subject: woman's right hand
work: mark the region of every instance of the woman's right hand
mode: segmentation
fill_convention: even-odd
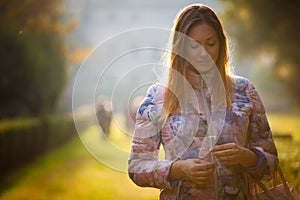
[[[204,187],[208,186],[209,180],[210,180],[215,168],[215,164],[210,162],[205,161],[197,158],[194,159],[180,160],[175,161],[172,166],[170,171],[169,178],[170,180],[181,179],[185,179],[196,185],[198,187]]]

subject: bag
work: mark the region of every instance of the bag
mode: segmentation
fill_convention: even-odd
[[[280,167],[277,159],[275,159],[275,165],[277,170],[275,172],[273,178],[273,187],[269,189],[260,181],[257,181],[256,184],[264,191],[256,194],[254,199],[257,200],[300,200],[300,198],[297,194],[295,190],[287,183]],[[279,173],[281,180],[282,184],[278,185],[276,185],[277,183],[277,172]]]
[[[284,184],[281,184],[276,186],[269,189],[266,188],[266,190],[260,193],[257,193],[255,197],[255,200],[300,200],[296,192],[290,185],[286,183],[288,188],[289,193],[288,191],[287,193]]]

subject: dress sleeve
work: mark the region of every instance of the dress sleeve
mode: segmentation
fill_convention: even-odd
[[[146,187],[165,188],[172,189],[173,183],[168,180],[168,176],[169,172],[171,166],[174,161],[166,160],[158,160],[159,150],[161,142],[160,138],[160,129],[158,123],[158,118],[160,110],[162,105],[158,105],[158,96],[160,95],[157,86],[151,86],[148,91],[146,96],[142,102],[137,112],[136,117],[136,121],[133,139],[131,149],[128,165],[128,170],[129,176],[133,182],[140,186]]]
[[[248,85],[246,89],[246,93],[253,107],[252,114],[251,112],[248,130],[249,142],[249,148],[257,154],[259,158],[256,166],[246,168],[246,170],[251,176],[253,178],[257,180],[267,180],[273,177],[273,175],[275,168],[275,159],[277,159],[277,151],[274,142],[272,138],[272,132],[271,132],[263,104],[255,88],[251,82],[248,82]]]

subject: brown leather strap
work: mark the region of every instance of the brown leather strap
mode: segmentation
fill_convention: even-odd
[[[258,181],[257,184],[265,193],[265,195],[270,199],[268,200],[273,200],[277,198],[275,197],[274,196],[268,189],[261,181]]]
[[[273,180],[273,187],[275,187],[277,183],[277,171],[280,175],[281,181],[285,189],[286,194],[288,198],[288,199],[293,200],[295,199],[292,196],[288,186],[286,180],[280,167],[279,164],[277,157],[274,156],[274,160],[276,169],[274,173]],[[264,191],[266,195],[270,200],[275,199],[277,198],[275,197],[270,193],[268,189],[261,181],[256,181],[257,185]],[[275,178],[276,180],[274,180]]]
[[[276,157],[275,159],[275,163],[276,167],[281,179],[283,185],[285,189],[286,193],[289,198],[289,199],[293,200],[293,198],[291,194],[290,190],[287,184],[287,182],[279,165],[278,159]]]
[[[278,175],[278,170],[275,170],[273,177],[273,185],[271,186],[275,187],[277,185]]]

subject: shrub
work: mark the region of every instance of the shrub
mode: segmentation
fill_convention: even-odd
[[[21,166],[26,163],[38,156],[68,141],[71,137],[75,135],[76,131],[74,123],[72,119],[67,117],[55,116],[49,116],[41,118],[32,118],[9,120],[1,121],[0,124],[0,176],[4,174],[8,171],[14,168]]]

